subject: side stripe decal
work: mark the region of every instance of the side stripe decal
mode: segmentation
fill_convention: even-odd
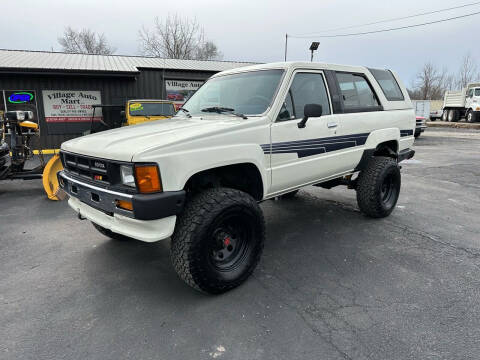
[[[413,134],[413,130],[411,129],[407,129],[409,130],[400,130],[400,136],[403,137],[408,136],[412,136]]]
[[[285,153],[296,153],[299,158],[330,152],[352,147],[364,145],[368,137],[369,133],[363,133],[357,134],[342,136],[329,137],[289,142],[283,142],[268,144],[261,144],[264,153],[278,154]]]

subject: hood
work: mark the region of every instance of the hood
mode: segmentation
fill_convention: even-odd
[[[154,147],[156,148],[170,145],[195,138],[196,139],[216,133],[246,121],[242,119],[237,119],[230,117],[217,117],[213,116],[207,119],[203,118],[172,118],[167,120],[155,121],[137,125],[133,125],[84,136],[67,141],[62,144],[61,148],[66,151],[96,157],[122,161],[131,161],[135,154]]]

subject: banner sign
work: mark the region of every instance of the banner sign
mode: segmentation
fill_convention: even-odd
[[[42,90],[45,118],[45,122],[56,123],[61,122],[65,123],[74,122],[90,122],[92,119],[93,109],[92,105],[96,105],[101,104],[101,95],[100,91],[80,91],[58,90]],[[102,112],[100,107],[95,110],[95,116],[92,121],[99,121],[102,119]]]
[[[177,108],[187,101],[199,87],[203,85],[204,81],[176,80],[166,80],[166,84],[167,100],[175,102]]]

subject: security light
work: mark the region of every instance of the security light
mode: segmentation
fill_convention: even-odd
[[[314,52],[315,51],[318,49],[320,42],[312,42],[310,47],[309,49],[311,52],[311,62],[313,62],[313,58]]]

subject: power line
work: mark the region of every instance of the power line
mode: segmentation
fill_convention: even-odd
[[[343,30],[361,27],[383,23],[402,20],[421,16],[434,14],[447,11],[468,7],[480,4],[480,0],[479,2],[470,3],[458,6],[447,8],[426,12],[410,15],[402,17],[392,18],[373,22],[350,26],[330,29],[320,31],[312,33],[308,33],[293,35],[288,36],[295,37],[300,37],[310,35],[314,35],[323,33],[327,32]]]
[[[425,26],[433,24],[445,22],[462,18],[470,17],[476,15],[480,14],[480,11],[474,13],[462,15],[458,16],[434,21],[411,25],[392,28],[371,31],[355,33],[340,34],[330,35],[320,35],[300,36],[288,35],[288,37],[295,38],[332,38],[343,37],[364,35],[385,32],[389,32],[398,30],[418,27]]]

